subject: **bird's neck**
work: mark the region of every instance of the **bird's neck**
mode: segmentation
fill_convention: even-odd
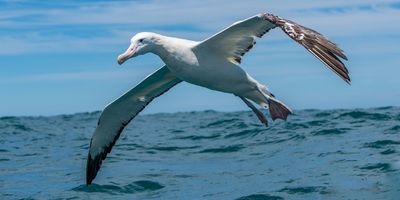
[[[166,36],[160,35],[157,34],[154,38],[153,41],[155,45],[155,48],[152,49],[152,53],[156,54],[157,55],[163,60],[167,59],[169,50],[172,48],[169,43],[170,43],[170,38]]]
[[[191,48],[191,44],[190,41],[172,37],[169,37],[161,35],[157,35],[157,36],[154,41],[155,43],[156,48],[154,48],[152,52],[160,57],[166,64],[170,61],[177,57],[181,56],[182,53],[189,48]]]

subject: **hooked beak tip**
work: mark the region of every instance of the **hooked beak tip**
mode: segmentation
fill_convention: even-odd
[[[118,57],[117,61],[119,65],[122,65],[124,62],[124,60],[122,56],[118,56]]]
[[[117,59],[118,64],[121,65],[126,61],[131,58],[135,56],[136,51],[136,47],[131,44],[131,45],[124,53],[119,55]]]

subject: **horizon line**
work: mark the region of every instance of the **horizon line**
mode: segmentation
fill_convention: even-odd
[[[87,111],[71,113],[60,114],[40,115],[2,115],[0,116],[0,120],[2,120],[6,118],[32,118],[30,117],[38,118],[43,117],[47,118],[65,116],[70,116],[84,114],[89,114],[91,115],[104,112],[102,111],[104,110],[99,110],[95,111]],[[400,108],[400,106],[393,105],[389,105],[387,106],[368,107],[348,108],[329,108],[325,109],[321,108],[311,108],[293,109],[294,113],[292,114],[296,114],[296,111],[302,112],[305,111],[323,111],[344,110],[366,110],[373,109],[384,110],[392,108]],[[158,115],[163,114],[173,114],[190,113],[207,112],[224,113],[245,112],[251,112],[251,110],[237,110],[227,111],[211,109],[206,109],[202,110],[194,110],[186,111],[164,112],[160,112],[148,113],[140,114],[140,116]],[[262,111],[266,111],[269,109],[265,109],[261,108]],[[268,113],[263,113],[268,115],[270,114]]]

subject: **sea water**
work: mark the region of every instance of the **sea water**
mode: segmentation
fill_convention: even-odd
[[[0,117],[0,199],[211,199],[342,199],[400,199],[400,107],[385,107],[371,109],[327,110],[299,110],[286,121],[270,122],[269,128],[262,126],[252,112],[221,112],[211,111],[142,115],[134,119],[126,128],[108,156],[92,185],[85,186],[85,171],[89,142],[101,112],[84,113],[46,117]]]

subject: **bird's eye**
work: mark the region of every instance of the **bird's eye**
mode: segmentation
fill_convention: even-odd
[[[139,42],[142,43],[143,43],[143,39],[140,39]]]

